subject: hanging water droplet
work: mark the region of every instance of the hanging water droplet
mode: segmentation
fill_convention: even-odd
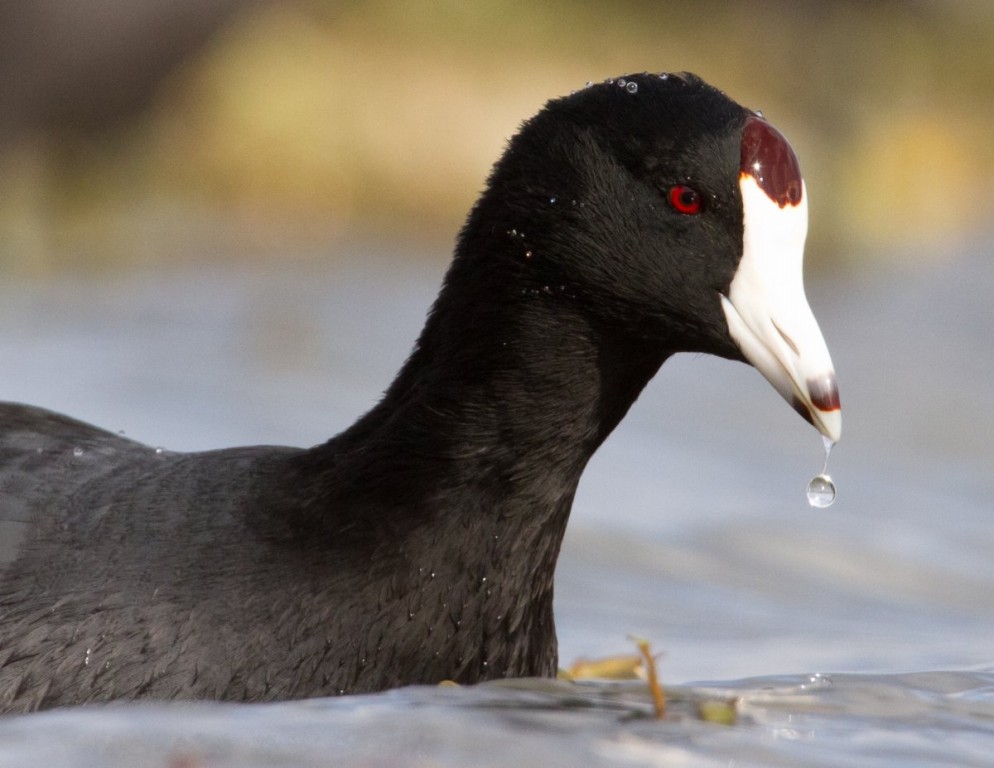
[[[629,82],[626,86],[626,91],[631,94],[637,93],[638,89],[638,84],[635,82]]]
[[[558,199],[554,196],[549,198],[549,203],[551,204],[555,204],[557,200]]]
[[[80,447],[75,447],[73,450],[73,456],[76,457],[80,457],[82,456],[84,452],[82,448]]]
[[[670,74],[666,73],[661,73],[660,72],[659,79],[664,80],[668,80]]]
[[[627,84],[627,81],[623,78],[619,79],[618,79],[617,83],[618,87],[624,88]]]
[[[819,474],[809,481],[806,494],[809,505],[815,508],[827,508],[833,504],[836,496],[836,488],[830,476],[823,474]]]
[[[164,448],[160,447],[156,447],[155,449],[155,453],[160,455],[164,453]]]
[[[821,473],[812,478],[808,484],[806,494],[809,505],[815,508],[827,508],[834,503],[836,496],[836,487],[831,477],[827,472],[828,463],[831,451],[835,443],[828,438],[823,436],[823,442],[825,449],[825,459]]]

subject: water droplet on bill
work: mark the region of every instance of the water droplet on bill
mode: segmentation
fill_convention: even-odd
[[[808,484],[806,494],[808,502],[811,507],[820,509],[829,507],[834,503],[836,496],[836,487],[831,477],[827,472],[828,463],[831,451],[835,444],[832,440],[823,436],[823,442],[825,449],[825,459],[821,473],[812,478]]]
[[[809,505],[814,508],[827,508],[833,504],[836,496],[836,488],[830,476],[823,474],[819,474],[809,481],[806,494]]]

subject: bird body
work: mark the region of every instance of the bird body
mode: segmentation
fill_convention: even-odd
[[[114,699],[169,698],[261,701],[379,690],[408,684],[556,674],[557,656],[552,604],[555,565],[576,488],[587,462],[669,355],[692,350],[752,362],[824,433],[838,439],[838,396],[829,356],[797,280],[767,276],[778,269],[750,254],[751,241],[776,253],[775,208],[798,217],[803,193],[795,156],[778,132],[753,127],[754,115],[692,75],[641,75],[601,84],[550,103],[511,140],[460,235],[453,262],[412,354],[380,402],[344,433],[310,449],[260,446],[187,454],[158,450],[51,412],[15,403],[0,407],[0,710],[17,711]],[[784,293],[789,312],[758,322],[757,303],[776,303]],[[750,206],[770,207],[761,230],[750,230]],[[781,173],[769,177],[749,169],[755,155]],[[790,252],[784,274],[799,274],[801,254]],[[761,203],[744,203],[744,189],[761,189]]]

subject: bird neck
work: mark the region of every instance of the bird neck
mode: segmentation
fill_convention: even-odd
[[[666,355],[645,345],[608,337],[590,324],[569,292],[548,292],[519,281],[496,281],[487,264],[467,271],[457,258],[411,356],[377,406],[341,435],[295,457],[282,487],[289,536],[314,551],[316,560],[339,569],[352,562],[364,567],[371,601],[381,600],[383,588],[407,597],[429,633],[452,623],[438,641],[462,644],[449,654],[465,660],[464,672],[444,672],[466,682],[488,676],[555,673],[556,645],[552,612],[553,574],[579,478],[589,458],[624,415]]]
[[[493,274],[501,265],[456,259],[414,350],[378,406],[327,447],[350,464],[376,462],[392,482],[428,484],[417,491],[432,495],[454,484],[488,500],[493,509],[525,504],[533,510],[569,507],[580,476],[589,458],[622,418],[667,355],[647,344],[612,336],[586,319],[580,301],[564,287]]]

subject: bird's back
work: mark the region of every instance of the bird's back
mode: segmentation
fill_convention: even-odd
[[[253,684],[233,678],[251,670],[244,657],[252,640],[238,628],[237,618],[245,600],[266,600],[258,584],[266,580],[269,546],[246,518],[265,468],[293,449],[248,448],[184,455],[156,449],[56,413],[17,404],[0,404],[0,711],[27,710],[49,705],[150,695],[159,697],[248,698],[264,696],[266,684],[258,681],[258,692],[228,690]]]

